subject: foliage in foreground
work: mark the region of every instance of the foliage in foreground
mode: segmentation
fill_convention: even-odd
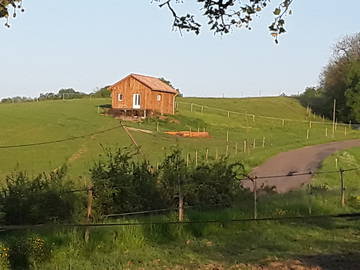
[[[137,152],[127,148],[121,148],[114,151],[107,149],[104,157],[94,164],[90,171],[94,189],[95,205],[96,213],[101,216],[118,213],[151,210],[155,209],[176,207],[178,203],[178,198],[181,191],[186,205],[206,206],[218,204],[231,206],[236,196],[241,190],[238,178],[243,174],[243,166],[238,163],[229,163],[225,157],[216,160],[208,161],[204,159],[198,160],[198,164],[184,158],[181,150],[175,149],[165,157],[159,168],[153,168],[147,160],[137,160]]]
[[[78,212],[79,206],[79,201],[78,196],[70,192],[72,185],[65,182],[66,174],[67,170],[65,166],[48,174],[44,173],[32,178],[25,172],[16,172],[6,177],[6,184],[1,190],[0,197],[1,224],[19,225],[48,223],[59,222],[72,221]]]

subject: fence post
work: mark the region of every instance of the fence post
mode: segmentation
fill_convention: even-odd
[[[191,103],[191,112],[193,112],[193,103]]]
[[[208,147],[206,150],[206,158],[205,156],[206,161],[208,161],[209,151]]]
[[[235,146],[235,155],[237,155],[238,149],[238,143],[236,143]]]
[[[197,168],[198,165],[198,152],[196,149],[195,154],[195,164]]]
[[[92,213],[93,195],[93,187],[91,184],[88,186],[87,193],[88,191],[87,204],[87,214],[86,223],[89,224],[90,224]],[[85,242],[88,243],[90,236],[90,228],[88,227],[86,227],[85,236]]]
[[[309,131],[310,133],[309,129],[307,129],[307,133],[306,138],[308,141],[309,137]]]
[[[265,142],[266,138],[264,137],[263,136],[262,147],[265,148]]]
[[[344,207],[345,205],[345,187],[343,173],[344,175],[344,170],[340,168],[339,173],[340,173],[341,189],[341,206]]]
[[[156,131],[159,132],[159,122],[157,120],[156,127]]]
[[[180,179],[178,179],[179,191],[179,197],[178,214],[178,218],[179,222],[183,222],[184,218],[184,206],[183,208],[184,204],[183,195],[182,193]]]
[[[249,178],[253,183],[253,197],[254,195],[253,199],[254,203],[253,216],[254,219],[257,219],[257,186],[256,175],[255,177]]]

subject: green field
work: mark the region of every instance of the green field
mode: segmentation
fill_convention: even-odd
[[[7,259],[5,255],[8,247],[20,254],[26,269],[227,269],[253,269],[251,265],[266,264],[270,262],[299,259],[306,263],[334,267],[340,266],[346,269],[349,262],[360,263],[358,253],[360,224],[358,219],[348,220],[318,219],[266,222],[232,223],[232,219],[251,218],[253,213],[252,194],[244,192],[231,209],[186,209],[186,221],[207,220],[220,220],[220,223],[177,225],[168,224],[98,228],[91,229],[90,243],[84,243],[84,229],[62,228],[26,230],[12,233],[3,233],[0,238],[0,264]],[[255,166],[271,155],[288,149],[335,140],[342,140],[359,137],[359,133],[345,125],[338,125],[333,139],[331,122],[309,113],[294,99],[282,97],[276,98],[234,99],[178,98],[177,115],[166,118],[150,119],[140,123],[126,122],[127,126],[154,131],[152,135],[130,130],[146,157],[156,164],[172,146],[178,145],[194,159],[196,150],[202,156],[208,149],[211,156],[229,153],[231,159],[243,161],[248,168]],[[118,126],[118,120],[99,114],[97,106],[107,104],[110,100],[92,99],[0,105],[0,146],[25,144],[56,140],[88,134]],[[80,183],[87,177],[89,168],[102,152],[102,145],[106,147],[125,146],[131,143],[124,130],[118,128],[113,131],[63,143],[19,148],[0,149],[0,175],[4,176],[14,170],[27,170],[32,174],[53,169],[67,162],[73,181]],[[311,186],[285,194],[267,194],[258,198],[258,217],[275,217],[320,215],[355,212],[360,209],[359,171],[345,173],[346,193],[346,207],[341,207],[339,197],[339,174],[329,174],[316,176]],[[359,147],[334,154],[324,161],[322,171],[334,170],[336,158],[338,168],[352,168],[358,166],[360,160]],[[108,220],[107,222],[126,222],[173,221],[177,219],[176,212],[170,214]],[[190,130],[194,131],[206,129],[212,138],[202,139],[180,138],[167,135],[163,131]],[[247,146],[244,153],[244,140]]]
[[[126,121],[126,125],[142,129],[153,130],[153,134],[130,131],[147,158],[156,164],[172,146],[178,145],[194,159],[196,150],[200,156],[205,154],[207,148],[210,156],[229,154],[230,158],[242,160],[249,168],[257,165],[268,157],[278,152],[306,145],[320,143],[333,140],[342,140],[358,137],[359,133],[351,130],[345,126],[338,125],[334,139],[331,135],[331,122],[322,119],[310,113],[298,103],[296,99],[282,97],[266,98],[226,99],[204,98],[178,98],[177,115],[159,119],[149,119],[138,123]],[[111,117],[102,115],[98,111],[98,106],[108,104],[111,100],[103,99],[83,99],[79,100],[54,101],[12,104],[0,104],[0,146],[8,146],[59,140],[75,136],[85,135],[115,127],[119,125],[119,121]],[[31,174],[52,170],[67,162],[72,177],[87,177],[89,168],[102,151],[102,146],[108,147],[125,146],[130,145],[131,141],[124,131],[120,127],[111,131],[76,140],[53,144],[18,148],[0,148],[0,178],[14,170],[26,170]],[[206,129],[212,137],[205,139],[183,138],[166,135],[164,131],[190,130],[194,131]],[[246,153],[244,153],[244,141],[246,141]],[[191,102],[202,106],[191,105]],[[326,138],[326,129],[329,130]],[[159,128],[157,133],[157,123]],[[309,136],[307,140],[307,131]]]

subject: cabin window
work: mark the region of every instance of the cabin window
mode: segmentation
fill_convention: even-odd
[[[161,101],[161,95],[157,95],[157,101]]]
[[[118,101],[122,101],[123,99],[123,94],[118,94]]]

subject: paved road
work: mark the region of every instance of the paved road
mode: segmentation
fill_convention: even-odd
[[[250,175],[259,177],[264,176],[270,176],[285,175],[293,173],[299,173],[312,171],[316,171],[320,166],[323,160],[334,152],[354,147],[360,147],[360,141],[359,139],[353,140],[334,142],[306,147],[281,153],[274,156],[269,159],[264,163],[253,170]],[[266,179],[257,179],[257,186],[261,187],[262,185],[271,187],[272,186],[276,187],[277,192],[284,193],[299,188],[303,185],[309,183],[311,180],[311,175],[302,175],[304,176],[281,177]],[[244,186],[252,189],[252,184],[249,182],[244,184]]]

